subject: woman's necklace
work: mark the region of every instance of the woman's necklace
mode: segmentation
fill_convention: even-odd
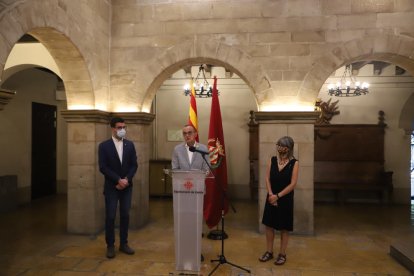
[[[289,162],[289,158],[286,159],[277,161],[279,162],[278,163],[280,167],[286,166],[285,165]]]

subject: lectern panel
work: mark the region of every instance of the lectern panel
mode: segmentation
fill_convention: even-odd
[[[174,223],[175,247],[176,269],[177,270],[200,271],[201,242],[203,210],[203,203],[205,187],[205,173],[200,171],[172,171],[173,187]]]

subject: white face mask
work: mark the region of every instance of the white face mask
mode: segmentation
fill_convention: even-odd
[[[126,134],[126,130],[124,129],[119,129],[121,130],[117,130],[117,136],[120,138],[124,138]]]

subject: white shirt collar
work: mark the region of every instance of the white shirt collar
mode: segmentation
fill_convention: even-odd
[[[112,137],[113,141],[116,143],[118,143],[123,142],[123,138],[120,139],[122,140],[119,140],[113,136]]]
[[[185,143],[185,147],[186,147],[188,151],[189,149],[190,145],[189,147],[187,143]],[[197,147],[198,147],[198,143],[196,141],[194,145],[192,146]]]

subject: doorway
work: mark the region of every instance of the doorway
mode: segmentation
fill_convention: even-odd
[[[56,113],[57,109],[56,106],[32,102],[32,155],[31,167],[32,171],[31,178],[31,182],[32,186],[31,191],[31,196],[32,200],[46,196],[56,194]]]

